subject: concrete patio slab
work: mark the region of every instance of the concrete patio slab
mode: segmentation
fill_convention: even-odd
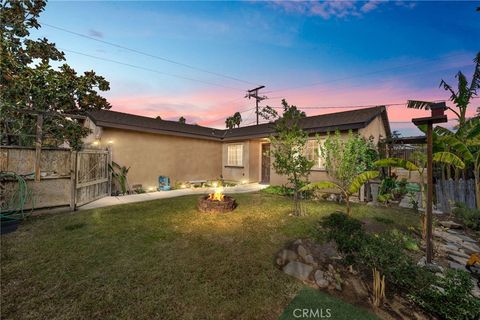
[[[162,191],[152,192],[122,196],[108,196],[79,207],[78,210],[85,210],[117,205],[162,199],[170,198],[188,195],[203,194],[212,193],[216,188],[187,188],[185,189],[180,189],[168,191]],[[240,193],[253,192],[261,190],[269,186],[268,185],[256,183],[246,184],[231,187],[224,187],[224,194]]]

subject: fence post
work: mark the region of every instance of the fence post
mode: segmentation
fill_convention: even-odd
[[[44,115],[40,113],[38,114],[37,115],[36,130],[35,151],[35,180],[36,182],[40,181],[41,177],[41,170],[40,166],[41,162],[41,158],[42,136],[43,116]]]
[[[70,174],[71,188],[70,207],[71,211],[75,211],[76,207],[76,185],[77,165],[77,152],[72,150],[71,155],[70,161],[71,167]]]

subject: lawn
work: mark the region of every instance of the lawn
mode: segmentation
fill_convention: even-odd
[[[302,287],[302,283],[284,274],[274,266],[273,256],[288,240],[314,236],[316,224],[320,218],[343,207],[331,202],[310,202],[306,204],[308,215],[304,217],[290,217],[291,202],[285,197],[261,193],[235,195],[240,206],[233,213],[221,215],[200,214],[195,208],[197,195],[83,211],[72,214],[61,214],[32,218],[21,226],[17,232],[2,236],[1,257],[1,319],[107,319],[112,318],[139,319],[277,319]],[[360,205],[353,205],[353,216],[364,220],[392,222],[403,227],[418,224],[419,217],[404,210],[377,208]]]

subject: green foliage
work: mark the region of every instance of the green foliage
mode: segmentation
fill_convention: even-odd
[[[413,260],[405,251],[406,244],[408,240],[404,235],[397,231],[393,231],[380,234],[369,235],[366,239],[363,245],[358,252],[357,259],[359,265],[365,267],[369,270],[375,268],[380,271],[382,275],[384,275],[387,282],[402,290],[410,290],[422,287],[428,285],[431,277],[415,264]]]
[[[185,124],[186,123],[186,119],[182,116],[181,116],[178,121],[180,124]]]
[[[234,115],[229,117],[225,120],[226,128],[231,129],[232,129],[236,127],[240,127],[241,121],[242,123],[242,118],[240,112],[235,112]]]
[[[119,184],[121,190],[123,195],[127,194],[128,190],[128,186],[127,175],[129,171],[130,167],[121,166],[115,162],[112,162],[112,165],[109,164],[109,168],[112,173],[112,175],[116,180]]]
[[[396,167],[405,169],[409,171],[418,171],[419,169],[413,162],[398,158],[388,158],[384,159],[378,160],[374,163],[375,166],[380,167]]]
[[[373,161],[376,156],[375,147],[372,142],[367,140],[358,134],[355,134],[350,131],[347,137],[342,137],[338,130],[333,134],[329,134],[323,144],[319,141],[321,155],[325,162],[325,167],[328,173],[342,188],[346,189],[358,175],[373,167],[374,161]]]
[[[442,277],[436,277],[433,284],[420,290],[412,291],[409,296],[411,300],[415,302],[429,313],[435,315],[441,319],[452,320],[472,320],[480,318],[480,300],[472,296],[470,292],[473,286],[470,275],[467,272],[459,270],[448,270]]]
[[[350,212],[350,196],[358,192],[363,184],[370,180],[375,178],[379,175],[379,171],[366,171],[354,177],[349,185],[345,187],[336,182],[328,181],[322,181],[310,183],[306,185],[299,190],[303,191],[307,191],[327,189],[336,189],[340,191],[344,197],[347,204],[347,214],[351,213]]]
[[[81,139],[90,132],[75,119],[68,116],[70,114],[84,114],[89,111],[110,108],[110,103],[98,94],[96,90],[105,91],[109,90],[109,83],[102,77],[97,75],[92,71],[86,72],[82,75],[78,75],[66,62],[53,69],[52,62],[57,64],[65,60],[64,53],[60,51],[46,39],[29,40],[30,28],[41,28],[38,19],[40,14],[44,9],[46,1],[25,1],[2,1],[0,8],[0,14],[2,21],[0,28],[1,43],[0,76],[0,85],[2,89],[0,96],[0,139],[2,144],[33,144],[36,127],[36,118],[32,113],[44,113],[43,135],[48,143],[58,145],[67,140],[74,149],[79,149],[81,145]]]
[[[327,240],[331,240],[335,241],[340,251],[341,252],[346,255],[347,264],[353,261],[354,257],[353,255],[361,249],[367,236],[360,221],[352,218],[345,214],[340,212],[336,212],[325,218],[321,221],[321,226],[327,229]]]
[[[299,190],[306,184],[311,169],[313,165],[313,161],[308,160],[305,154],[305,149],[309,134],[300,128],[299,121],[307,115],[302,111],[298,110],[296,106],[290,105],[283,98],[282,103],[284,109],[282,117],[276,120],[275,125],[275,135],[270,137],[272,147],[270,152],[274,160],[273,165],[276,172],[281,175],[285,175],[294,190],[294,215],[300,215],[299,200]]]
[[[459,219],[468,227],[476,231],[480,231],[480,209],[473,209],[467,208],[464,204],[458,203],[455,205],[458,207],[453,210],[454,215]]]
[[[270,194],[275,194],[285,196],[292,196],[294,192],[294,190],[285,186],[281,185],[283,186],[269,186],[261,191]]]
[[[450,93],[450,100],[455,104],[455,108],[447,107],[447,108],[456,115],[459,123],[459,127],[463,126],[467,120],[466,115],[467,110],[470,103],[471,99],[477,96],[477,91],[480,87],[480,53],[479,51],[474,59],[475,67],[470,84],[468,82],[465,75],[460,71],[455,75],[458,81],[456,90],[450,85],[443,80],[441,80],[440,85],[444,90]],[[434,102],[409,100],[407,106],[408,108],[423,109],[429,109]]]

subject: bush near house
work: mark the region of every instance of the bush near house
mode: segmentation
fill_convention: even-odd
[[[480,209],[474,209],[468,208],[464,205],[466,204],[458,203],[457,206],[458,207],[453,210],[454,215],[460,220],[461,220],[464,225],[471,229],[476,231],[480,231]]]

